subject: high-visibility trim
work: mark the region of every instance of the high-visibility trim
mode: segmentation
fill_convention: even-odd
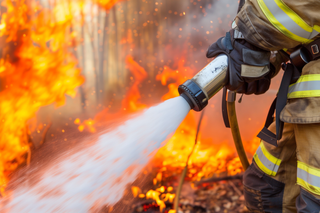
[[[305,75],[301,75],[297,81],[296,83],[311,81],[320,81],[320,74],[307,74]]]
[[[297,98],[318,97],[320,97],[320,74],[310,74],[306,75],[301,75],[297,82],[289,86],[288,94],[288,98],[290,99]]]
[[[309,43],[313,41],[312,38],[313,38],[320,33],[320,27],[316,25],[312,27],[309,25],[298,15],[291,9],[281,0],[257,0],[258,3],[262,11],[272,25],[276,28],[282,33],[288,37],[296,41],[303,43]]]
[[[314,25],[313,29],[314,28],[317,32],[320,32],[320,26]]]
[[[275,176],[279,168],[281,161],[281,160],[275,157],[268,152],[263,143],[264,142],[261,142],[259,147],[254,155],[254,160],[259,168],[268,175]]]
[[[307,91],[301,91],[293,92],[289,94],[288,95],[288,99],[301,98],[319,97],[320,97],[320,91],[318,90],[309,90]]]
[[[289,16],[291,20],[292,20],[303,29],[308,32],[313,32],[313,28],[306,23],[303,19],[290,8],[281,0],[275,0],[275,2],[278,6],[280,8]]]
[[[297,168],[297,184],[303,187],[310,192],[314,193],[315,194],[320,195],[320,169],[318,169],[302,162],[300,161],[298,161]]]

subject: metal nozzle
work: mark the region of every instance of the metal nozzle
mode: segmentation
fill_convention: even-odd
[[[181,96],[189,103],[190,107],[196,111],[200,111],[208,104],[208,100],[214,96],[226,83],[227,81],[226,77],[228,65],[228,57],[223,54],[219,55],[205,67],[199,72],[190,80],[188,80],[179,86],[178,90]]]
[[[203,91],[195,82],[191,80],[187,80],[185,83],[179,86],[178,90],[181,96],[189,103],[190,107],[196,111],[201,111],[208,103],[208,99]]]

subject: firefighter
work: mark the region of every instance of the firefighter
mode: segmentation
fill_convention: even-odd
[[[320,1],[312,0],[246,0],[243,4],[235,19],[231,30],[226,35],[210,46],[207,52],[207,57],[213,57],[220,53],[226,53],[229,57],[228,83],[226,87],[231,90],[246,94],[262,94],[269,89],[270,81],[279,71],[282,63],[288,61],[288,56],[283,50],[287,52],[302,47],[308,50],[311,55],[311,59],[304,67],[298,67],[288,63],[284,66],[285,72],[279,91],[275,106],[277,107],[275,121],[261,134],[263,139],[253,158],[253,162],[245,172],[243,181],[246,206],[251,212],[320,212],[320,62],[319,58],[320,41],[319,37],[320,29]],[[278,103],[284,106],[277,109]]]

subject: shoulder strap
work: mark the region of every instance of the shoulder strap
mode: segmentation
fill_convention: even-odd
[[[274,120],[274,115],[273,117],[276,108],[276,104],[277,98],[275,98],[269,110],[265,124],[263,128],[259,133],[257,136],[258,137],[263,140],[275,146],[278,146],[277,143],[276,135],[268,129],[268,128]]]
[[[285,64],[283,68],[285,71],[282,79],[277,97],[273,102],[270,108],[264,128],[260,131],[257,137],[258,137],[267,142],[275,146],[279,146],[277,144],[277,140],[280,140],[282,137],[283,128],[284,124],[285,123],[280,120],[280,114],[287,102],[287,96],[290,83],[291,82],[294,75],[293,74],[297,72],[297,68],[292,64],[288,63],[290,64]],[[268,128],[273,121],[274,119],[273,115],[275,111],[276,113],[275,119],[276,123],[276,134],[275,134],[269,130],[268,129]]]

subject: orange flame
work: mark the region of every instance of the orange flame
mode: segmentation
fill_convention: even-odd
[[[191,153],[194,142],[195,143],[194,139],[196,132],[197,120],[196,122],[197,112],[191,111],[180,125],[175,133],[167,142],[165,146],[159,149],[152,161],[152,165],[159,168],[159,172],[153,180],[154,185],[158,185],[169,176],[176,174],[184,168],[188,155]],[[201,131],[194,153],[191,157],[189,163],[188,177],[192,180],[198,180],[204,177],[208,177],[214,174],[225,173],[231,175],[239,173],[243,171],[239,160],[236,156],[234,149],[230,149],[227,143],[219,146],[214,146],[214,138],[201,138]],[[107,109],[97,114],[94,120],[90,119],[84,122],[79,126],[79,130],[88,129],[89,131],[95,126],[86,124],[89,120],[91,125],[92,124],[117,117],[136,112],[147,107],[146,104],[141,103],[140,96],[139,86],[147,77],[147,73],[131,56],[127,56],[126,60],[127,66],[132,74],[134,82],[122,102],[122,107],[119,112],[112,114]],[[173,69],[165,65],[162,73],[156,76],[156,80],[161,81],[162,85],[167,86],[169,90],[161,99],[164,100],[175,97],[179,95],[177,90],[178,86],[188,79],[192,78],[195,72],[192,68],[184,66],[186,60],[182,59],[177,62],[177,69]],[[250,151],[254,152],[254,148]]]
[[[12,1],[6,0],[1,5],[7,8],[7,12],[2,15],[0,31],[0,38],[3,42],[2,58],[0,61],[0,78],[4,86],[0,93],[0,127],[1,131],[0,148],[1,152],[0,165],[0,185],[3,190],[7,183],[9,174],[15,170],[18,166],[25,162],[27,153],[30,158],[30,154],[27,123],[30,119],[35,117],[36,113],[40,107],[54,103],[59,107],[65,103],[65,94],[74,97],[76,93],[75,88],[82,84],[84,80],[80,75],[80,70],[75,67],[77,63],[72,54],[68,52],[66,44],[70,43],[70,25],[72,17],[57,21],[50,20],[51,12],[41,8],[37,5],[29,5],[23,0]],[[36,10],[38,15],[33,15]]]
[[[189,161],[189,168],[187,176],[192,180],[198,180],[203,177],[207,177],[224,172],[227,172],[230,176],[243,171],[241,165],[239,158],[233,159],[235,156],[234,150],[226,145],[218,146],[213,146],[213,140],[215,139],[209,138],[203,139],[200,132],[195,150]],[[180,125],[175,133],[168,141],[165,146],[159,149],[152,162],[153,165],[159,168],[159,173],[163,173],[163,178],[177,173],[177,170],[180,171],[184,168],[189,154],[191,153],[196,133],[196,112],[191,111]],[[162,85],[167,85],[169,92],[162,97],[163,100],[178,96],[178,86],[192,77],[195,73],[192,68],[183,66],[185,61],[183,59],[178,62],[178,66],[177,70],[173,70],[168,67],[164,67],[164,71],[160,74],[156,76],[156,79],[161,81]]]
[[[119,0],[92,0],[92,2],[98,5],[104,9],[106,10],[110,10],[118,1],[119,3]]]
[[[193,69],[184,66],[186,60],[182,59],[178,61],[178,67],[175,71],[167,66],[164,66],[164,69],[162,73],[156,76],[156,80],[161,81],[161,84],[168,87],[169,90],[167,94],[165,94],[162,98],[162,100],[165,100],[179,96],[178,89],[177,91],[178,86],[185,82],[188,79],[192,78],[192,74],[194,73]],[[175,81],[171,83],[167,85],[167,84],[169,80]]]
[[[132,185],[131,189],[133,196],[136,197],[141,194],[141,189],[139,187],[133,186]]]
[[[139,196],[139,198],[143,198],[150,199],[154,200],[159,207],[160,208],[160,212],[162,212],[165,207],[166,207],[165,202],[173,202],[175,197],[175,194],[169,193],[172,191],[172,187],[164,188],[166,187],[162,186],[161,187],[154,190],[149,190],[146,194],[142,194],[141,191],[142,190],[138,187],[135,186],[131,187],[131,188],[133,196],[135,197]]]
[[[121,110],[116,113],[110,113],[108,107],[100,112],[92,119],[84,120],[82,123],[78,117],[74,122],[74,123],[80,126],[77,128],[81,131],[87,130],[90,132],[96,132],[96,125],[103,124],[106,120],[110,120],[122,117],[129,114],[139,111],[146,108],[148,106],[140,101],[141,97],[139,89],[139,85],[146,79],[148,75],[144,68],[139,65],[133,58],[132,56],[128,55],[126,58],[126,65],[130,72],[133,76],[129,78],[133,81],[133,83],[122,101],[121,106]]]
[[[147,78],[147,73],[144,68],[140,66],[137,62],[134,61],[132,56],[127,56],[126,59],[126,63],[133,77],[129,78],[134,81],[134,82],[127,94],[125,99],[122,101],[122,105],[125,110],[128,110],[128,112],[134,112],[138,111],[147,107],[147,105],[141,103],[140,100],[141,97],[138,86]]]

